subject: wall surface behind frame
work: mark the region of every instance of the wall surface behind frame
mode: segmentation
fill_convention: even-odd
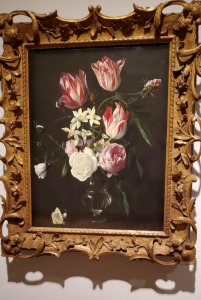
[[[194,196],[197,197],[196,209],[198,216],[196,217],[198,230],[197,255],[196,265],[192,267],[185,266],[165,267],[147,262],[138,262],[128,263],[126,258],[119,256],[103,256],[99,262],[93,261],[89,261],[87,255],[76,253],[64,253],[59,260],[53,257],[41,257],[36,259],[24,260],[16,259],[10,260],[0,257],[0,300],[18,300],[22,299],[31,300],[56,300],[67,299],[76,300],[80,299],[97,300],[143,299],[152,300],[164,299],[191,300],[200,299],[201,289],[201,206],[200,179],[194,185]],[[110,16],[127,14],[133,10],[132,0],[63,0],[0,0],[0,13],[7,12],[20,9],[34,11],[40,13],[49,13],[56,9],[61,17],[72,19],[75,18],[81,18],[87,15],[87,8],[90,4],[94,6],[101,4],[103,13]],[[136,0],[135,3],[143,7],[150,6],[154,6],[160,3],[160,0]],[[200,176],[200,164],[196,163],[194,172]],[[0,184],[0,194],[5,192]],[[199,105],[197,105],[197,114],[199,115]],[[4,172],[1,164],[0,173]],[[17,21],[24,21],[23,17]],[[0,127],[1,132],[4,130]]]

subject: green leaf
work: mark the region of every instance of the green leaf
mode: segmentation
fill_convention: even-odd
[[[138,159],[136,157],[136,161],[139,173],[140,177],[141,179],[143,175],[143,169]]]
[[[128,100],[128,104],[132,104],[138,100],[138,98],[134,97],[130,97]]]
[[[121,102],[121,100],[124,101],[126,100],[126,98],[124,94],[117,92],[115,92],[115,94],[116,98],[120,100]]]
[[[62,143],[62,147],[64,150],[66,146],[66,142],[63,141]]]
[[[68,171],[68,165],[69,167],[68,162],[66,159],[62,169],[62,177],[66,176],[66,175]]]
[[[124,209],[128,218],[130,211],[130,207],[128,201],[127,203],[127,199],[125,196],[123,199],[123,203]],[[125,192],[124,195],[126,196]]]
[[[132,149],[129,149],[127,156],[126,162],[126,166],[129,167],[131,167],[131,165],[133,154]]]
[[[130,206],[127,200],[127,198],[126,193],[122,190],[122,186],[120,181],[119,184],[116,182],[116,186],[119,192],[120,198],[120,204],[119,202],[120,207],[124,209],[126,213],[127,216],[127,218],[130,212]]]
[[[131,149],[134,154],[135,154],[136,149],[136,145],[131,148],[133,149]]]
[[[98,107],[97,106],[96,111],[99,115],[100,114],[107,103],[108,106],[108,103],[112,102],[116,99],[116,95],[111,97],[110,97],[102,101]]]
[[[105,135],[107,134],[102,133],[102,138],[107,139],[109,139],[109,136]]]
[[[121,139],[120,144],[124,146],[124,148],[125,148],[129,146],[131,142],[129,141],[128,141]]]
[[[131,112],[131,116],[133,120],[136,124],[142,136],[147,143],[151,146],[152,146],[148,136],[145,130],[145,127],[144,129],[142,124],[135,113],[132,111]]]

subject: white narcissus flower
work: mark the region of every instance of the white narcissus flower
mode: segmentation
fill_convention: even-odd
[[[82,108],[78,108],[80,109],[77,111],[73,111],[73,116],[74,114],[73,120],[72,118],[71,123],[72,129],[78,128],[77,129],[81,127],[81,123],[83,122],[86,123],[88,122],[88,118],[87,120],[86,116],[88,112],[87,110],[83,111],[82,112]]]
[[[46,163],[40,163],[34,166],[35,170],[35,172],[40,180],[40,178],[43,179],[44,179],[46,175],[47,171],[47,167]]]
[[[86,143],[87,139],[87,137],[92,135],[92,132],[89,130],[82,129],[81,134],[81,135],[83,139],[84,143]]]
[[[69,159],[69,163],[71,167],[71,174],[76,178],[81,181],[84,181],[92,175],[97,169],[97,159],[92,149],[91,149],[87,147],[86,146],[83,152],[76,152],[72,154],[71,155]]]
[[[89,119],[90,126],[91,126],[92,128],[93,124],[100,125],[100,121],[98,120],[101,120],[101,117],[97,115],[96,115],[95,111],[95,107],[91,108],[93,109],[88,108],[87,110],[88,112],[88,116],[87,114],[86,118]]]
[[[64,127],[66,128],[61,128],[62,130],[68,133],[68,138],[72,138],[73,136],[76,140],[80,140],[79,139],[78,135],[80,135],[80,131],[78,130],[74,130],[71,124],[70,127],[71,128]]]

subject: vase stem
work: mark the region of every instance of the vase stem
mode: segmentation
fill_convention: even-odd
[[[92,222],[103,222],[107,220],[106,218],[102,216],[102,211],[108,207],[111,203],[112,199],[111,195],[107,192],[107,182],[97,178],[94,179],[92,175],[86,182],[86,191],[84,195],[82,197],[82,204],[89,208],[93,215],[91,219],[89,220]]]

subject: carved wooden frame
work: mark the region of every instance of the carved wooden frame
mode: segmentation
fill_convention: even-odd
[[[201,141],[201,137],[194,135],[193,128],[197,121],[201,127],[201,120],[194,115],[194,105],[201,97],[197,92],[195,86],[195,75],[201,76],[200,65],[201,46],[197,42],[197,29],[201,21],[201,3],[197,1],[189,3],[182,1],[170,1],[153,8],[144,9],[134,4],[134,11],[127,15],[119,17],[108,17],[100,13],[101,7],[89,7],[89,14],[85,18],[77,20],[66,20],[59,17],[56,11],[48,15],[25,11],[14,11],[9,14],[0,14],[0,35],[4,42],[4,52],[0,59],[0,77],[2,81],[3,93],[0,103],[5,113],[0,123],[5,125],[5,132],[1,140],[6,149],[6,156],[0,158],[6,166],[5,174],[0,179],[4,185],[7,193],[6,200],[2,195],[3,213],[0,223],[1,227],[1,244],[3,256],[15,256],[24,258],[33,257],[45,254],[52,254],[58,257],[62,251],[81,251],[87,253],[90,259],[99,259],[100,255],[107,253],[118,253],[127,256],[129,260],[144,259],[165,265],[184,264],[193,264],[195,260],[195,246],[197,234],[193,211],[196,198],[191,198],[191,185],[197,178],[191,173],[192,163],[200,158],[201,149],[197,155],[192,153],[192,146],[194,142]],[[140,42],[145,43],[170,43],[171,51],[169,66],[169,97],[168,128],[166,154],[166,190],[164,218],[164,230],[159,232],[155,231],[73,229],[53,228],[36,228],[31,225],[30,179],[29,174],[30,167],[29,160],[29,118],[27,101],[28,93],[27,48],[37,48],[69,47],[73,45],[130,45]],[[175,14],[163,14],[163,8],[176,4],[183,6],[183,12]],[[13,24],[13,16],[24,15],[31,19],[30,23]],[[9,232],[7,236],[3,236],[2,231],[3,224],[7,219]],[[170,256],[170,261],[163,261],[162,256]],[[190,240],[190,227],[192,231],[192,239]],[[29,249],[29,253],[22,252]]]

